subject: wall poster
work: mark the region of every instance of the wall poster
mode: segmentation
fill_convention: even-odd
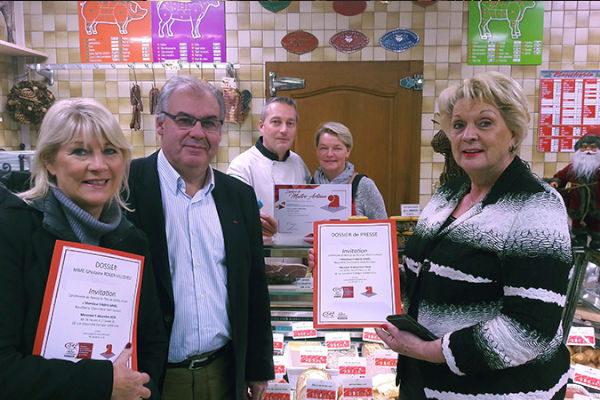
[[[469,6],[468,50],[468,65],[540,65],[542,60],[542,48],[544,17],[544,1],[470,1]]]
[[[152,14],[152,38],[154,58],[155,62],[176,59],[186,62],[226,62],[225,33],[225,3],[217,1],[189,1],[185,2],[173,1],[151,2]]]
[[[225,6],[223,1],[122,1],[79,1],[79,23],[81,58],[81,63],[162,62],[168,60],[178,60],[186,62],[226,62],[225,33]]]
[[[145,2],[127,1],[79,1],[79,27],[81,62],[86,63],[151,62],[152,58],[151,41],[151,28],[149,11],[150,5]]]
[[[600,126],[600,70],[548,70],[541,71],[540,84],[540,96],[538,138],[538,144],[537,148],[539,152],[573,152],[575,143],[578,139],[586,134],[591,127]]]

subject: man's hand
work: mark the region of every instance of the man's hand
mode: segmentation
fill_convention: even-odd
[[[549,183],[550,185],[551,186],[554,188],[558,188],[558,182],[557,182],[554,181]]]
[[[263,236],[272,237],[277,231],[277,223],[275,219],[273,217],[266,213],[262,212],[260,212],[260,216],[262,228],[262,232]]]
[[[249,389],[248,395],[248,399],[257,400],[262,400],[264,397],[266,393],[267,387],[267,381],[256,381],[252,382],[248,382],[247,384]]]

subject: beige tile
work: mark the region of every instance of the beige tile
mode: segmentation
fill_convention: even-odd
[[[588,32],[588,45],[590,45],[590,48],[600,45],[600,28],[590,28]]]
[[[566,28],[575,28],[577,23],[577,15],[576,11],[566,11],[564,15],[563,27]]]
[[[313,14],[308,13],[304,13],[299,15],[299,20],[298,25],[299,29],[310,31],[312,28],[312,20],[311,15]]]
[[[575,33],[575,44],[578,45],[586,45],[588,42],[588,29],[586,28],[576,28]]]
[[[69,52],[67,48],[60,48],[56,49],[56,59],[58,63],[68,63],[69,61]]]
[[[262,29],[265,30],[271,30],[275,29],[275,18],[273,14],[263,14]]]
[[[258,30],[263,29],[263,14],[261,13],[251,13],[250,16],[250,29],[253,30]]]
[[[578,9],[577,14],[577,27],[585,28],[590,26],[589,23],[589,18],[590,14],[589,11],[579,11]]]

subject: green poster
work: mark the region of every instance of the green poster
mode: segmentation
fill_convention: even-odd
[[[540,65],[542,61],[542,49],[544,14],[544,1],[470,1],[469,6],[469,22],[468,65]]]

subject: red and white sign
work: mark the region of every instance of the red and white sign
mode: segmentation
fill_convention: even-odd
[[[328,351],[325,346],[304,346],[299,349],[300,359],[300,364],[303,366],[310,366],[318,368],[325,368],[327,361],[327,355]]]
[[[306,400],[335,400],[337,395],[337,385],[334,381],[330,380],[307,379],[307,383]]]
[[[273,357],[274,365],[274,371],[276,375],[280,375],[282,376],[286,374],[285,360],[284,356],[275,356]]]
[[[273,344],[274,354],[277,355],[282,355],[283,353],[284,338],[283,334],[281,334],[273,333]]]
[[[371,398],[373,395],[372,380],[369,378],[355,378],[351,379],[344,379],[343,384],[342,392],[344,399],[358,399]]]
[[[366,342],[373,342],[377,343],[384,344],[383,340],[379,337],[375,331],[375,330],[376,329],[368,327],[370,328],[363,328],[363,331],[362,340]]]
[[[574,146],[578,139],[588,133],[589,129],[600,125],[600,71],[594,70],[552,70],[548,71],[541,71],[540,86],[540,98],[538,136],[538,152],[574,152]]]
[[[600,390],[600,369],[598,369],[580,364],[575,364],[573,368],[573,382],[581,384],[581,385]]]
[[[360,357],[340,357],[339,362],[339,375],[343,376],[366,377],[367,361],[364,357]]]
[[[269,382],[264,400],[291,400],[291,387],[289,383],[273,383]]]
[[[349,332],[327,332],[325,335],[325,343],[327,348],[333,350],[350,349],[351,345],[350,336]]]
[[[292,335],[294,339],[307,338],[317,338],[317,332],[313,325],[313,323],[308,321],[303,321],[305,322],[300,322],[292,323]]]
[[[375,366],[384,367],[396,367],[397,365],[398,354],[391,350],[375,350]]]
[[[569,332],[568,340],[566,345],[574,345],[595,347],[595,340],[594,327],[572,327]]]

